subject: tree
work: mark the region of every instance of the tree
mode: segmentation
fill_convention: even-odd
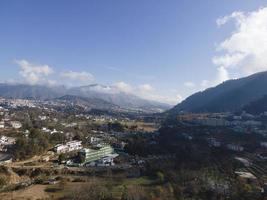
[[[164,182],[164,174],[162,172],[158,171],[156,174],[157,178],[161,184],[162,183]]]
[[[58,162],[60,163],[64,162],[67,158],[65,154],[60,154],[58,158]]]

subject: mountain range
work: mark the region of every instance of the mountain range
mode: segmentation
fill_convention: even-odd
[[[167,104],[162,103],[141,98],[130,93],[123,92],[112,86],[106,86],[98,84],[94,84],[85,86],[75,87],[68,88],[64,86],[53,86],[37,85],[15,84],[6,84],[2,83],[0,86],[0,96],[6,98],[32,99],[39,100],[48,100],[59,99],[67,101],[72,101],[72,103],[85,102],[87,106],[97,109],[109,108],[112,106],[117,106],[126,109],[140,110],[144,111],[153,112],[160,112],[171,108],[171,106]],[[88,105],[91,104],[91,106]]]
[[[250,107],[257,104],[258,110],[260,108],[264,109],[263,103],[267,104],[266,103],[267,97],[263,97],[267,95],[267,71],[254,74],[243,78],[231,80],[226,81],[219,85],[194,94],[190,96],[172,109],[171,108],[170,113],[176,114],[182,112],[194,112],[198,113],[203,112],[229,112],[244,110],[245,108],[249,111],[254,110]]]

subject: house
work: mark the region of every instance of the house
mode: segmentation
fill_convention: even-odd
[[[208,139],[208,143],[210,147],[220,147],[221,146],[221,142],[216,140],[216,138],[208,138],[207,141]]]
[[[192,140],[194,138],[186,133],[182,133],[182,135],[184,138],[188,140]]]
[[[226,147],[228,149],[234,151],[240,152],[244,150],[244,147],[240,146],[241,145],[231,144],[227,144]]]
[[[253,120],[247,120],[249,121],[245,121],[243,124],[246,126],[261,126],[262,124],[262,122]]]
[[[90,139],[90,143],[94,145],[100,142],[102,142],[102,139],[97,137],[91,137]]]
[[[47,133],[51,132],[51,130],[45,127],[43,127],[42,130],[43,132]]]
[[[5,127],[5,123],[6,122],[2,121],[0,123],[0,129],[4,129]]]
[[[233,116],[233,120],[242,120],[242,116]]]
[[[47,118],[47,116],[38,116],[41,121],[45,121]]]
[[[262,142],[260,143],[261,147],[263,147],[267,148],[267,142]]]
[[[98,160],[85,164],[85,166],[92,166],[99,167],[114,166],[114,164],[115,166],[114,161],[115,156],[106,156]]]
[[[67,146],[63,144],[57,144],[53,149],[55,153],[66,153],[68,150]]]
[[[82,149],[82,141],[79,141],[75,140],[73,141],[67,142],[66,144],[68,147],[68,151],[73,151]]]
[[[17,129],[21,128],[22,126],[22,124],[18,121],[11,121],[10,123],[12,127],[12,128]]]

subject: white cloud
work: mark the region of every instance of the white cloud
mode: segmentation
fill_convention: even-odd
[[[233,54],[227,54],[219,56],[215,56],[212,60],[214,64],[218,66],[231,67],[238,66],[236,65],[240,64],[245,57],[245,55],[241,53],[237,53]]]
[[[200,84],[202,90],[203,90],[209,87],[212,87],[225,81],[231,78],[239,78],[242,76],[249,75],[261,71],[267,70],[267,7],[261,8],[255,11],[246,13],[238,11],[234,12],[227,16],[217,19],[217,25],[220,27],[230,22],[234,22],[234,29],[227,38],[222,41],[217,47],[216,52],[219,54],[215,56],[212,59],[213,64],[217,67],[217,74],[214,79],[210,80],[203,80]]]
[[[172,105],[175,105],[179,103],[183,100],[183,98],[180,94],[168,95],[163,95],[156,93],[150,93],[145,96],[140,96],[146,99],[152,100],[165,103]]]
[[[190,81],[186,82],[184,84],[185,87],[192,88],[196,86],[197,85],[193,82]]]
[[[197,91],[199,90],[202,91],[208,88],[213,87],[219,84],[220,84],[225,81],[230,79],[229,74],[226,68],[222,66],[217,68],[217,73],[214,79],[208,80],[202,80],[197,86],[194,82],[193,84],[194,90]],[[183,84],[187,87],[192,87],[190,83],[192,82],[185,82],[189,84]]]
[[[217,74],[217,79],[216,77],[214,85],[220,84],[221,83],[229,79],[229,75],[228,72],[225,67],[221,66],[222,67],[217,68],[218,73]]]
[[[63,72],[59,75],[63,78],[69,79],[74,81],[78,81],[83,83],[90,82],[94,80],[94,76],[90,73],[84,71],[80,72],[70,71],[66,71],[68,72]]]
[[[202,80],[200,85],[201,85],[202,88],[207,88],[208,86],[210,81],[206,80]]]
[[[140,91],[145,93],[146,92],[150,92],[154,90],[154,89],[151,85],[147,84],[144,84],[139,86]]]
[[[114,83],[113,86],[117,88],[119,91],[124,92],[132,92],[133,90],[132,86],[122,81],[120,82]]]
[[[228,16],[226,16],[217,20],[217,24],[221,26],[233,20],[235,26],[235,30],[231,34],[231,35],[219,44],[218,49],[222,54],[213,58],[213,63],[219,67],[223,67],[227,71],[234,69],[238,71],[240,75],[247,75],[261,71],[267,70],[267,7],[251,12],[246,13],[242,12],[235,12]]]
[[[236,11],[231,14],[232,15],[225,16],[216,20],[216,22],[219,27],[225,24],[232,19],[237,19],[241,20],[245,17],[244,16],[243,12]]]
[[[119,82],[115,83],[110,87],[110,88],[109,92],[113,93],[124,92],[132,94],[145,99],[152,100],[160,102],[162,102],[170,104],[176,104],[182,100],[182,97],[176,93],[172,92],[171,93],[167,95],[163,95],[153,87],[149,84],[144,84],[137,86],[133,86],[129,84],[122,81]]]
[[[14,62],[20,66],[20,70],[19,72],[22,77],[23,77],[25,82],[32,85],[36,84],[40,84],[46,82],[46,77],[53,73],[53,69],[47,65],[39,65],[31,63],[26,60],[17,60]]]

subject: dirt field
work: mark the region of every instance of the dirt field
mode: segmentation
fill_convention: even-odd
[[[49,194],[44,191],[47,186],[45,185],[34,185],[22,190],[20,190],[8,193],[4,193],[0,194],[0,199],[3,200],[29,200],[46,199],[50,199],[50,198]]]

